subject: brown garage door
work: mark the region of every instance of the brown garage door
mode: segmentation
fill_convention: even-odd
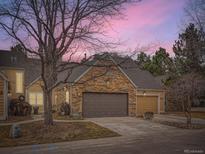
[[[123,116],[127,116],[128,107],[127,103],[128,98],[127,94],[106,93],[84,93],[83,96],[83,116],[86,117],[112,117]]]
[[[157,113],[158,105],[158,97],[156,96],[138,96],[137,99],[137,114],[140,115],[141,115],[146,112],[152,112]]]

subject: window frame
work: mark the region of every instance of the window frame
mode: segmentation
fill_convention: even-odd
[[[24,93],[24,71],[21,71],[19,70],[15,72],[15,80],[16,82],[15,87],[15,91],[17,94],[21,94]],[[18,88],[16,87],[18,86],[17,81],[17,75],[18,73],[22,74],[22,81],[21,85],[22,87],[21,91],[17,91]]]
[[[69,103],[69,94],[70,96],[68,88],[65,93],[66,96],[65,99],[66,102]]]
[[[43,97],[43,92],[29,92],[28,97],[29,104],[36,106],[44,105],[43,104],[43,103],[44,97],[43,99],[44,95]],[[30,101],[30,99],[32,93],[34,96],[34,101],[36,102],[32,103]],[[39,99],[38,95],[39,97],[41,94],[42,98],[42,104],[39,104],[38,99]]]

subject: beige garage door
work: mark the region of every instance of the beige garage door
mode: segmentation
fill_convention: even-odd
[[[4,87],[4,82],[0,77],[0,117],[3,116],[4,112],[4,95],[3,91]]]
[[[137,99],[137,114],[140,115],[141,115],[146,112],[152,112],[157,113],[158,107],[158,97],[156,96],[138,96]]]

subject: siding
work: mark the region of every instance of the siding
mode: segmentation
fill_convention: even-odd
[[[16,72],[19,71],[25,71],[21,69],[22,70],[7,69],[8,70],[4,70],[5,75],[8,77],[10,89],[9,90],[11,94],[11,98],[17,98],[21,95],[25,95],[25,83],[23,78],[23,85],[24,83],[23,88],[23,93],[16,93]]]
[[[0,76],[0,117],[3,117],[4,115],[4,81],[3,78],[2,80]]]

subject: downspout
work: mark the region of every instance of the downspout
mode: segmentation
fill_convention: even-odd
[[[5,84],[4,89],[4,93],[5,91],[4,96],[4,101],[5,99],[4,112],[5,110],[4,114],[4,118],[5,120],[8,119],[8,106],[9,108],[8,103],[8,81],[6,80],[4,80],[4,86]]]
[[[136,108],[135,106],[136,110],[135,116],[137,117],[138,113],[137,115],[137,89],[135,89],[136,91],[136,104],[135,102],[136,106]]]

